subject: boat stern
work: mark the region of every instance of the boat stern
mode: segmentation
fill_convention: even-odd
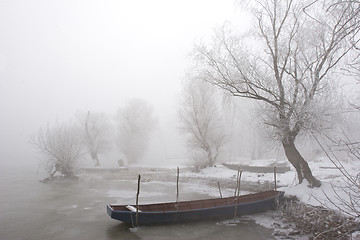
[[[111,205],[107,205],[107,211],[108,215],[112,218],[113,208],[112,209]]]

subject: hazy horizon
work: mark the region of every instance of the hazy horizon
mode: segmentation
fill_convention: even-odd
[[[221,25],[227,20],[247,27],[246,15],[241,14],[233,1],[191,1],[169,2],[165,0],[121,2],[111,0],[103,1],[48,1],[40,0],[28,1],[22,0],[0,2],[0,31],[3,35],[0,39],[0,107],[2,111],[0,129],[0,160],[5,165],[20,165],[29,161],[23,159],[39,157],[28,143],[30,136],[43,126],[49,123],[67,121],[73,117],[76,111],[98,111],[113,115],[119,107],[131,98],[142,98],[154,106],[154,112],[160,119],[160,128],[170,127],[169,121],[174,121],[178,105],[181,84],[191,60],[188,54],[192,51],[193,43],[212,36],[214,28]]]

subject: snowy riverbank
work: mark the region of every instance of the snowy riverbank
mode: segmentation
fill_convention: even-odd
[[[327,203],[327,196],[331,198],[336,202],[333,189],[344,185],[344,177],[341,172],[332,165],[333,164],[325,159],[321,159],[309,163],[314,175],[322,182],[321,188],[309,188],[306,181],[299,185],[295,171],[291,166],[291,170],[285,173],[277,173],[276,178],[276,184],[278,189],[286,192],[286,197],[295,196],[302,202],[315,206],[319,206]],[[143,182],[153,181],[176,182],[176,166],[165,167],[157,166],[134,165],[129,167],[119,168],[84,168],[79,170],[78,175],[83,179],[111,179],[136,180],[140,173]],[[216,166],[204,169],[199,172],[193,172],[190,167],[180,166],[180,184],[186,184],[187,182],[205,184],[212,187],[217,186],[217,181],[223,189],[235,189],[237,172],[220,164]],[[248,192],[256,192],[274,188],[274,173],[256,173],[243,171],[241,179],[241,190]],[[360,173],[360,162],[344,162],[343,166],[351,175],[355,176]],[[254,164],[260,166],[268,164],[268,160],[256,160]]]
[[[334,218],[338,219],[339,217],[337,206],[343,204],[334,190],[345,185],[344,177],[338,169],[325,159],[321,159],[317,161],[309,163],[314,175],[323,182],[321,188],[309,188],[306,181],[301,184],[297,184],[297,177],[294,169],[285,173],[280,173],[276,174],[277,186],[279,190],[285,191],[285,196],[289,199],[298,199],[299,201],[290,201],[282,207],[282,211],[274,212],[268,212],[264,214],[249,216],[245,217],[255,220],[258,224],[274,229],[274,235],[281,239],[302,239],[306,239],[317,236],[317,239],[325,239],[332,236],[336,239],[341,235],[345,239],[350,233],[345,231],[353,231],[354,224],[359,219],[338,221],[338,225],[331,226],[335,223]],[[204,169],[199,172],[193,172],[189,167],[180,167],[180,183],[185,191],[201,185],[196,191],[205,192],[214,197],[219,197],[218,186],[219,182],[223,195],[233,195],[236,184],[237,171],[225,167],[221,165]],[[176,182],[176,167],[138,166],[131,166],[127,168],[89,168],[80,170],[79,175],[81,179],[113,179],[136,180],[139,173],[142,178],[142,182],[157,182],[173,184]],[[245,194],[248,192],[257,192],[274,188],[274,173],[261,173],[243,172],[241,180],[241,194]],[[360,163],[352,162],[344,162],[344,168],[355,177],[359,172],[360,168]],[[320,229],[313,228],[314,233],[305,231],[304,224],[309,228],[310,227],[303,222],[319,220],[319,217],[321,222],[329,223],[324,225],[317,224]],[[327,235],[322,232],[329,232],[332,228],[339,228],[334,230],[337,235]],[[268,160],[258,160],[255,164],[260,166],[266,164]],[[301,216],[295,219],[291,212],[305,215],[300,222]],[[307,215],[309,210],[315,215],[315,219]],[[340,229],[339,225],[345,225],[349,228],[344,229]],[[330,229],[325,229],[326,225]],[[320,219],[326,217],[329,219]],[[305,211],[301,213],[298,211]]]

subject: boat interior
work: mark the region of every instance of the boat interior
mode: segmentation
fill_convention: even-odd
[[[244,195],[236,197],[232,197],[211,199],[200,200],[186,201],[176,202],[162,203],[153,204],[139,205],[139,212],[155,212],[178,211],[191,210],[207,208],[224,206],[242,203],[252,202],[274,197],[281,193],[277,191],[266,191],[262,192],[253,194]],[[136,212],[136,206],[122,205],[110,205],[111,208],[116,211],[131,211]]]

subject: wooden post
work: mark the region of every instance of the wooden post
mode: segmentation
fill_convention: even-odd
[[[222,195],[219,181],[216,183],[218,183],[218,187],[220,195],[220,198],[222,198]]]
[[[277,176],[276,166],[274,166],[274,183],[275,181],[274,186],[275,191],[277,191],[277,183],[276,174]],[[275,208],[277,209],[279,206],[279,193],[275,193],[277,194],[275,200]]]
[[[276,166],[274,166],[274,188],[276,192],[277,190],[277,185],[276,172]]]
[[[239,167],[238,172],[237,187],[237,189],[236,187],[237,193],[235,190],[236,195],[235,196],[235,203],[234,218],[235,219],[237,215],[237,206],[238,200],[240,189],[241,180],[242,170],[241,171]]]
[[[242,171],[240,168],[238,169],[237,178],[236,187],[234,196],[236,197],[239,196],[240,186],[240,181],[242,173]]]
[[[137,189],[136,202],[136,227],[138,227],[138,220],[139,206],[138,201],[140,190],[140,181],[141,177],[142,176],[138,175],[138,185]]]
[[[240,168],[238,168],[237,176],[236,183],[235,191],[234,196],[235,198],[237,195],[238,184],[240,172]]]
[[[237,197],[238,198],[240,194],[241,180],[242,172],[244,171],[240,170],[239,178],[238,182],[238,186]]]
[[[177,167],[177,188],[176,203],[176,208],[178,212],[179,209],[179,167]]]

